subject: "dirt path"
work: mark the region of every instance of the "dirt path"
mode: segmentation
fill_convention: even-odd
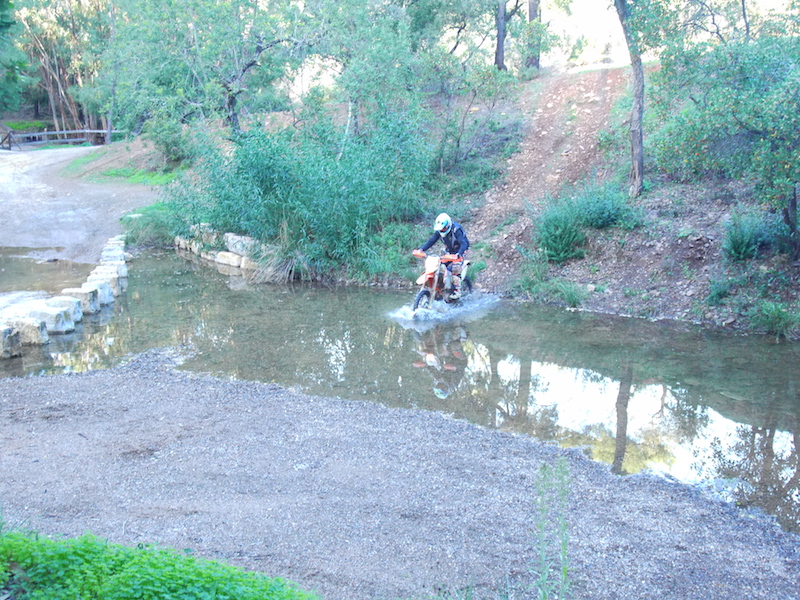
[[[520,101],[522,112],[531,119],[519,152],[510,160],[505,184],[487,194],[486,204],[471,218],[469,232],[471,238],[491,245],[496,253],[486,259],[487,268],[481,275],[481,286],[492,290],[502,289],[517,269],[522,256],[516,249],[518,245],[530,246],[531,222],[526,212],[526,204],[536,208],[546,196],[555,194],[564,183],[573,183],[587,176],[600,165],[601,157],[598,147],[598,133],[607,125],[611,108],[627,86],[627,70],[620,68],[571,73],[559,73],[545,78],[536,93],[529,86]]]
[[[156,194],[146,186],[122,184],[94,184],[63,176],[61,172],[74,160],[100,150],[96,147],[79,147],[17,152],[0,151],[0,212],[3,216],[0,220],[0,246],[29,249],[28,256],[44,260],[55,259],[83,263],[96,263],[106,240],[121,233],[119,219],[126,213],[152,203]]]

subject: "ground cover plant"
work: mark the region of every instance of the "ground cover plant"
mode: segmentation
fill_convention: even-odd
[[[287,581],[250,572],[217,562],[198,558],[171,550],[152,547],[130,548],[112,544],[88,534],[77,538],[51,539],[20,531],[11,531],[0,534],[0,596],[4,590],[15,600],[73,600],[77,598],[92,598],[98,600],[175,600],[197,599],[234,600],[316,600],[316,596],[298,589]]]

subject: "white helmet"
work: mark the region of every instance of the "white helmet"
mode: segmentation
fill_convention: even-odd
[[[449,215],[445,213],[441,213],[436,218],[434,227],[435,231],[439,233],[442,237],[447,235],[451,231],[452,227],[452,220]]]

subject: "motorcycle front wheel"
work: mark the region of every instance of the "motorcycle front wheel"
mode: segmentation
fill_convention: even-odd
[[[416,310],[420,308],[429,309],[432,303],[431,300],[431,294],[430,290],[423,288],[418,293],[414,301],[413,310]]]
[[[462,282],[462,295],[463,297],[465,291],[468,294],[472,292],[473,288],[472,283],[469,277],[465,277]]]

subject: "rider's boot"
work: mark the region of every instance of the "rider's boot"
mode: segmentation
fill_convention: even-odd
[[[461,295],[460,288],[461,278],[457,276],[453,276],[453,290],[450,297],[454,300],[460,299]]]

